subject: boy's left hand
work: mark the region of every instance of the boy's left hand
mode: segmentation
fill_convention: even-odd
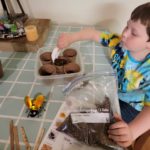
[[[117,122],[113,124],[109,127],[108,134],[109,134],[109,138],[116,142],[116,143],[122,147],[127,147],[131,145],[133,141],[132,133],[127,123],[122,120],[121,116],[117,115],[115,115],[115,120],[116,118]]]

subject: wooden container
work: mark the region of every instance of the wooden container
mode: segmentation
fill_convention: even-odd
[[[37,51],[38,49],[38,48],[42,47],[44,43],[47,38],[50,28],[50,20],[48,19],[29,19],[25,22],[24,26],[31,25],[35,25],[37,28],[38,33],[39,37],[36,41],[31,42],[27,41],[27,40],[26,36],[13,39],[6,40],[0,39],[0,51]]]

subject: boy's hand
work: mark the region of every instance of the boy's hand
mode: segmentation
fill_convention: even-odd
[[[62,33],[59,37],[58,39],[57,46],[60,50],[61,49],[68,47],[71,43],[71,35],[67,33]]]
[[[133,141],[133,139],[131,131],[127,123],[126,123],[122,120],[121,116],[117,115],[115,115],[115,119],[118,121],[110,126],[108,131],[109,137],[110,138],[114,141],[119,145],[122,147],[127,147],[131,145]]]

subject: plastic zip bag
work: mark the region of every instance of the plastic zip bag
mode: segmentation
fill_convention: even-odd
[[[119,105],[117,93],[117,83],[116,76],[114,72],[97,72],[95,73],[90,73],[86,75],[81,76],[73,80],[65,87],[64,91],[66,94],[66,101],[65,101],[68,106],[69,114],[67,118],[65,120],[57,129],[57,130],[66,134],[87,145],[97,147],[102,147],[112,149],[116,149],[120,147],[113,142],[113,141],[108,138],[107,130],[108,130],[110,124],[111,124],[115,121],[113,117],[113,113],[117,113],[120,114],[120,110]]]

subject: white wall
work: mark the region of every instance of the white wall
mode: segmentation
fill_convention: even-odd
[[[72,24],[93,25],[99,25],[99,24],[104,27],[116,32],[121,32],[121,31],[126,24],[126,21],[129,19],[131,11],[138,5],[149,1],[147,0],[20,0],[26,12],[29,16],[37,18],[48,18],[52,20],[54,22],[62,24]]]

